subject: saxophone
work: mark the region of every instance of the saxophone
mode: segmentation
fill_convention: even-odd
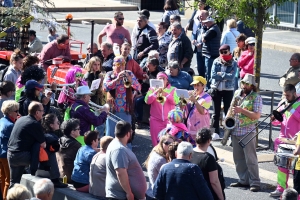
[[[233,110],[233,106],[234,107],[241,105],[242,101],[243,100],[241,96],[235,96],[231,103],[229,110],[226,117],[224,121],[224,128],[225,126],[224,136],[222,140],[221,139],[221,143],[224,147],[226,145],[229,138],[232,132],[236,126],[237,124],[237,114],[236,116]]]

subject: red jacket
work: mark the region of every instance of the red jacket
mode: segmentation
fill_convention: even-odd
[[[253,74],[254,74],[254,52],[250,57],[248,49],[247,51],[246,49],[246,51],[242,52],[241,56],[238,61],[238,65],[241,70],[240,73],[240,78],[242,79],[245,75],[246,73]]]
[[[132,71],[134,75],[135,75],[137,79],[142,80],[144,79],[143,74],[144,74],[142,69],[137,62],[133,59],[128,57],[127,60],[126,64],[126,68],[124,69]]]

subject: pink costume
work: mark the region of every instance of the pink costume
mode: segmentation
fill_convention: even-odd
[[[197,132],[198,131],[203,128],[209,128],[210,126],[210,119],[209,108],[211,107],[212,101],[211,96],[208,94],[204,92],[203,92],[197,97],[199,97],[197,101],[205,110],[205,114],[203,115],[199,113],[195,105],[189,102],[185,108],[185,114],[189,116],[185,116],[187,119],[187,125],[188,131],[192,138],[195,140]]]
[[[283,120],[284,121],[280,122],[276,120],[271,123],[276,126],[280,124],[281,126],[279,137],[275,139],[274,144],[274,149],[276,153],[279,145],[284,143],[280,141],[280,138],[288,138],[290,139],[294,137],[296,133],[300,132],[300,100],[297,101],[297,102],[293,104],[290,110],[291,111],[285,111],[283,115]],[[277,180],[277,189],[278,191],[283,192],[288,186],[289,170],[281,167],[278,167]],[[282,105],[276,110],[280,111],[283,110],[286,106]],[[280,101],[279,105],[282,103]]]
[[[179,103],[179,98],[175,92],[176,88],[171,86],[170,83],[163,91],[167,93],[166,100],[163,104],[160,103],[156,100],[157,96],[157,92],[155,88],[149,88],[149,90],[146,95],[145,100],[147,104],[151,105],[150,114],[150,132],[152,141],[152,145],[155,146],[157,145],[157,139],[159,132],[167,126],[168,122],[168,113],[175,108],[175,105]]]

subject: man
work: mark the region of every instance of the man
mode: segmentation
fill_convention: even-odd
[[[291,57],[289,61],[291,66],[287,71],[280,79],[279,84],[281,87],[285,87],[287,84],[291,84],[295,86],[300,80],[298,77],[298,73],[300,69],[300,53],[294,53]]]
[[[95,43],[94,42],[91,49],[91,43],[89,43],[87,47],[87,52],[88,50],[87,56],[83,63],[83,67],[85,67],[85,65],[89,62],[90,58],[94,57],[95,56],[99,57],[101,60],[102,62],[103,60],[103,56],[100,49],[99,51],[98,49],[98,45]]]
[[[295,189],[291,188],[288,188],[284,190],[283,194],[282,194],[280,199],[283,200],[298,200],[298,193]]]
[[[235,98],[242,98],[242,105],[236,105],[232,108],[234,113],[237,117],[237,124],[231,136],[232,140],[233,152],[233,156],[236,168],[236,171],[239,177],[238,182],[230,184],[231,187],[248,187],[250,184],[250,191],[255,192],[260,191],[260,180],[259,176],[258,163],[256,151],[256,138],[252,139],[243,149],[238,143],[242,138],[252,130],[248,137],[246,137],[243,141],[247,141],[255,135],[255,127],[257,122],[261,115],[262,109],[262,100],[261,96],[257,94],[256,88],[255,77],[251,74],[246,74],[244,78],[241,81],[241,90],[237,90],[235,93],[232,101],[235,101]]]
[[[95,127],[102,125],[106,121],[108,109],[104,108],[99,116],[96,116],[94,112],[90,110],[89,105],[88,105],[90,101],[91,97],[90,96],[92,93],[89,88],[88,86],[80,86],[79,88],[78,86],[76,93],[75,92],[76,97],[76,101],[75,102],[71,107],[70,114],[71,118],[75,118],[80,120],[80,131],[81,139],[78,138],[78,141],[82,143],[83,141],[83,137],[84,133],[90,130],[94,130],[94,126]]]
[[[297,97],[295,86],[291,84],[287,84],[284,88],[283,96],[286,97],[279,104],[279,108],[277,109],[279,112],[283,112],[283,122],[276,120],[271,123],[274,125],[281,125],[279,137],[274,140],[274,148],[275,152],[277,152],[279,145],[283,143],[281,139],[293,139],[298,132],[300,132],[300,101]],[[277,179],[277,187],[275,191],[270,193],[270,196],[279,197],[288,186],[289,170],[278,166]],[[284,113],[284,111],[290,104],[294,104],[287,109]],[[274,116],[272,116],[271,119],[274,120]]]
[[[134,50],[136,47],[136,39],[139,33],[139,32],[138,28],[139,30],[138,24],[136,24],[133,29],[132,32],[131,36],[132,46]],[[147,24],[155,30],[156,30],[156,29],[155,25],[151,22],[149,20],[150,16],[150,12],[146,9],[144,9],[139,12],[137,13],[140,15],[145,15],[147,19]]]
[[[119,11],[114,14],[114,24],[110,24],[104,27],[104,29],[99,33],[98,38],[98,44],[101,45],[102,43],[102,39],[106,34],[107,38],[107,42],[111,44],[117,43],[119,46],[120,47],[126,40],[130,45],[131,43],[130,34],[128,30],[127,29],[123,27],[124,22],[124,18],[123,13]]]
[[[207,89],[211,89],[210,88],[211,70],[213,62],[215,58],[219,57],[219,52],[221,36],[221,32],[214,19],[210,17],[206,18],[208,19],[202,21],[204,27],[205,26],[207,30],[204,35],[203,33],[202,40],[203,44],[202,45],[202,55],[204,59],[205,63],[205,69],[207,84]]]
[[[137,20],[138,28],[139,26],[139,31],[136,37],[135,38],[136,45],[134,51],[134,59],[139,63],[146,57],[147,57],[150,50],[157,50],[159,46],[158,43],[156,30],[151,27],[148,24],[147,17],[144,15],[140,15]]]
[[[54,192],[54,186],[52,182],[48,179],[46,178],[42,178],[44,179],[40,179],[36,182],[35,183],[33,187],[34,194],[37,199],[44,200],[52,200],[52,199]]]
[[[103,56],[103,60],[102,67],[106,72],[112,71],[113,63],[113,61],[115,57],[115,55],[113,51],[113,47],[112,44],[108,43],[109,42],[105,42],[101,44],[101,51]]]
[[[125,199],[129,200],[140,199],[144,199],[147,188],[146,181],[143,171],[135,155],[126,145],[131,142],[132,136],[130,123],[124,121],[120,121],[116,124],[115,131],[115,135],[116,137],[109,145],[106,152],[106,172],[107,170],[105,189],[106,193],[106,197],[108,200],[117,199]]]
[[[173,159],[170,163],[165,164],[161,169],[159,173],[153,188],[153,194],[156,199],[163,200],[181,200],[185,199],[202,200],[212,200],[213,197],[209,188],[208,187],[201,170],[198,165],[191,163],[190,160],[192,156],[193,149],[192,145],[188,142],[181,142],[178,146],[177,150],[175,153],[177,159]]]
[[[178,22],[174,22],[171,26],[171,31],[173,36],[168,49],[167,56],[168,62],[173,61],[178,61],[181,70],[184,71],[188,72],[190,68],[191,61],[193,56],[193,52],[189,38],[185,35],[182,27]]]
[[[38,102],[32,102],[29,106],[28,111],[29,109],[29,115],[21,117],[17,120],[15,124],[8,142],[8,150],[7,157],[9,165],[10,171],[10,189],[16,183],[20,183],[21,178],[25,168],[31,163],[32,157],[32,149],[35,144],[37,144],[43,148],[47,147],[46,146],[43,128],[40,122],[42,118],[44,113],[44,109],[42,104]]]
[[[40,61],[40,62],[43,66],[46,72],[49,65],[49,64],[45,63],[49,60],[54,58],[59,57],[63,58],[64,60],[71,61],[70,47],[69,44],[69,38],[67,35],[63,34],[62,34],[55,40],[46,44],[42,50],[41,54],[39,55]]]
[[[29,48],[28,52],[31,53],[39,53],[41,52],[43,48],[43,44],[42,43],[36,36],[36,31],[32,30],[30,30],[29,33],[29,41],[28,48]]]

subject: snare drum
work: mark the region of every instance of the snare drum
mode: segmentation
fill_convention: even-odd
[[[276,166],[291,170],[293,170],[298,157],[293,155],[294,154],[288,153],[276,153],[274,157],[274,163]]]
[[[293,154],[293,152],[296,148],[295,145],[287,144],[279,144],[277,151],[277,153],[288,153]]]

